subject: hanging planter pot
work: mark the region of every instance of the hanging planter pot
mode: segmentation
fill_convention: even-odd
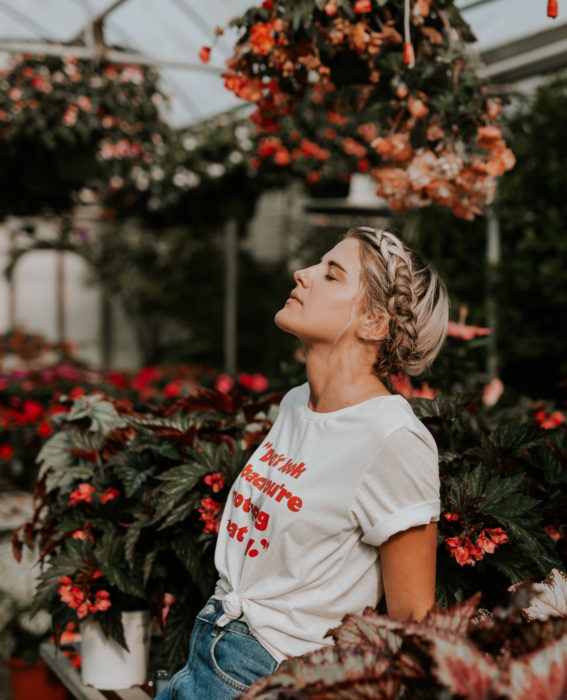
[[[148,611],[122,612],[122,621],[128,652],[114,640],[106,638],[99,623],[91,618],[81,623],[80,628],[81,636],[82,680],[85,685],[91,685],[99,689],[110,690],[128,688],[146,682],[150,640],[150,619]]]

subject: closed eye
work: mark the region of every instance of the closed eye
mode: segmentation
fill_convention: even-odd
[[[335,278],[328,274],[326,274],[325,277],[325,279],[330,280],[336,281],[336,278]]]

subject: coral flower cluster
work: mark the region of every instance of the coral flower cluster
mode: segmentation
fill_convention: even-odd
[[[201,506],[198,510],[200,520],[205,523],[203,530],[206,533],[218,533],[220,525],[220,518],[218,517],[222,507],[222,504],[209,497],[201,499]]]
[[[73,582],[69,576],[65,576],[58,579],[59,586],[58,593],[62,602],[67,604],[71,608],[75,610],[79,619],[83,619],[90,613],[94,613],[108,610],[111,606],[110,593],[105,590],[98,590],[92,595],[89,588],[85,590]],[[95,572],[93,579],[100,578],[100,572]]]
[[[473,529],[466,534],[454,537],[449,537],[445,539],[445,544],[451,556],[455,558],[456,562],[460,565],[475,565],[477,561],[482,560],[486,554],[493,554],[498,546],[506,543],[510,540],[503,528],[491,528],[478,531]],[[444,517],[448,520],[457,520],[459,516],[452,513],[446,513]]]
[[[322,179],[340,178],[353,172],[369,173],[377,184],[377,192],[395,212],[435,204],[450,208],[456,216],[472,220],[493,197],[496,178],[514,166],[515,160],[497,125],[501,103],[489,97],[467,61],[466,55],[454,41],[454,34],[466,33],[457,10],[449,16],[437,0],[423,0],[413,3],[410,19],[414,44],[403,42],[404,4],[401,0],[358,0],[348,3],[329,0],[322,8],[317,4],[298,21],[281,5],[266,2],[233,22],[243,33],[226,65],[225,86],[239,97],[257,105],[252,117],[260,132],[272,136],[260,140],[257,157],[251,160],[252,168],[271,164],[303,174],[311,185]],[[304,138],[314,142],[317,148],[307,151],[301,147]]]

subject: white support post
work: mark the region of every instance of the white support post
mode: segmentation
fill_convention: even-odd
[[[497,304],[495,296],[495,288],[498,266],[500,262],[500,223],[499,218],[493,206],[489,206],[486,215],[486,231],[487,235],[486,244],[487,286],[486,303],[487,325],[493,331],[488,338],[487,371],[489,379],[497,378],[498,374],[497,335]]]
[[[238,239],[237,230],[237,223],[235,219],[230,219],[226,222],[224,232],[225,254],[225,292],[224,315],[224,368],[227,373],[234,376],[237,369],[237,309],[238,305],[237,290]]]

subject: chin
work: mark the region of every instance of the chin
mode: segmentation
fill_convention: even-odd
[[[290,322],[289,315],[285,306],[275,314],[274,321],[276,326],[282,330],[286,332],[294,334],[293,324]]]

